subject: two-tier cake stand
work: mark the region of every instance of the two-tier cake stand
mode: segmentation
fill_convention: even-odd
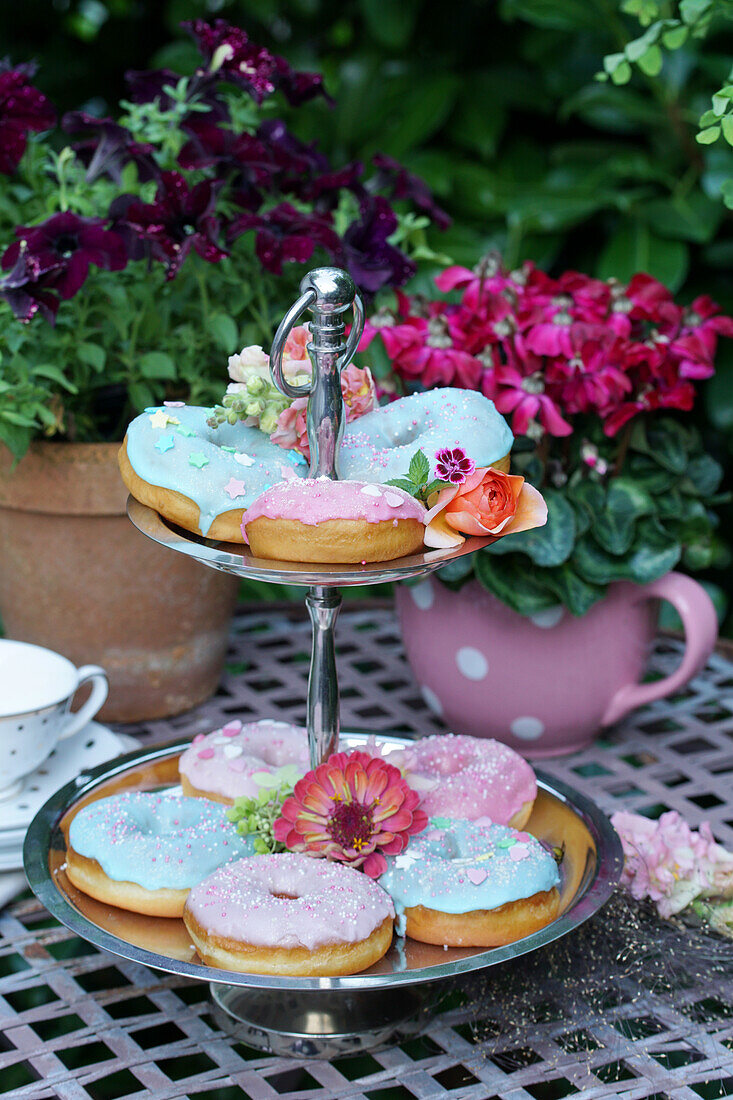
[[[198,962],[181,921],[147,919],[102,905],[75,890],[64,874],[65,833],[69,820],[83,803],[122,788],[166,788],[177,784],[177,759],[185,743],[131,754],[80,777],[57,792],[37,815],[26,837],[25,862],[30,884],[41,901],[62,922],[99,947],[153,967],[210,982],[214,1012],[221,1026],[251,1045],[282,1054],[319,1057],[374,1048],[398,1033],[418,1027],[421,1017],[464,975],[512,960],[575,929],[607,900],[620,874],[623,859],[617,836],[598,807],[571,789],[540,774],[538,796],[528,828],[534,835],[564,850],[560,914],[548,927],[511,945],[493,949],[445,949],[398,938],[386,956],[366,973],[336,978],[290,978],[219,971]],[[435,571],[454,558],[481,548],[490,540],[470,539],[458,550],[432,550],[387,562],[358,565],[314,565],[255,559],[246,547],[210,541],[175,528],[153,511],[130,498],[127,511],[134,525],[150,539],[212,567],[244,578],[302,586],[313,630],[307,705],[307,726],[312,767],[340,747],[348,749],[364,744],[367,735],[339,730],[339,700],[334,629],[341,602],[340,587],[405,580]],[[273,383],[288,397],[309,396],[307,421],[311,460],[309,477],[338,478],[338,455],[345,416],[339,374],[355,353],[363,326],[363,308],[349,276],[335,268],[312,271],[301,283],[301,296],[282,321],[271,348]],[[289,331],[305,310],[310,310],[312,383],[294,388],[284,376],[281,357]],[[344,314],[352,307],[354,320],[346,341]],[[380,740],[402,748],[406,739],[380,735]]]

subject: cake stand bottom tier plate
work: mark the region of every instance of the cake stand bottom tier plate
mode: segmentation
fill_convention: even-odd
[[[154,790],[178,785],[177,760],[188,741],[148,750],[139,750],[88,771],[58,790],[39,811],[28,830],[24,851],[25,870],[35,895],[58,920],[98,948],[151,967],[211,983],[215,1017],[221,1026],[245,1042],[277,1054],[320,1057],[376,1048],[396,1035],[414,1031],[427,1011],[466,976],[515,958],[572,932],[606,902],[619,878],[623,864],[620,843],[609,822],[595,804],[563,784],[538,773],[538,796],[526,830],[562,851],[560,912],[549,926],[510,945],[494,949],[444,948],[395,937],[388,954],[369,970],[349,977],[299,978],[247,974],[214,969],[200,962],[182,921],[138,915],[96,901],[77,890],[65,874],[66,837],[72,817],[87,803],[123,790]],[[340,746],[347,750],[365,745],[367,734],[341,733]],[[407,739],[379,734],[379,740],[400,748],[410,743]]]

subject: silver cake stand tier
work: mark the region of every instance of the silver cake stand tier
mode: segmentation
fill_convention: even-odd
[[[122,790],[171,788],[177,786],[177,759],[187,740],[151,750],[138,750],[89,771],[62,787],[43,806],[28,829],[24,850],[25,869],[33,892],[54,917],[99,949],[165,972],[209,982],[218,1024],[249,1045],[281,1055],[324,1058],[380,1047],[398,1035],[413,1033],[446,994],[469,975],[518,958],[573,931],[605,904],[620,876],[623,861],[620,843],[608,820],[592,802],[560,782],[538,773],[538,797],[528,828],[546,842],[565,844],[561,890],[561,915],[547,927],[515,943],[495,949],[442,948],[396,938],[388,954],[367,972],[347,977],[299,978],[258,975],[216,970],[198,962],[182,921],[144,917],[98,902],[75,889],[65,874],[66,837],[70,819],[87,802]],[[340,745],[347,750],[365,744],[368,734],[343,733]],[[379,739],[401,749],[410,740],[379,734]]]

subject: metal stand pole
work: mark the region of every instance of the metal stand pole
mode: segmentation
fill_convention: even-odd
[[[341,595],[337,588],[314,586],[307,591],[306,602],[312,625],[312,644],[307,703],[307,726],[311,768],[315,768],[330,755],[338,750],[339,724],[339,692],[335,656],[334,628],[341,605]]]

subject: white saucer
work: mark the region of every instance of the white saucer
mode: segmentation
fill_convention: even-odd
[[[83,772],[137,746],[138,742],[126,735],[117,734],[99,723],[92,721],[75,735],[60,743],[39,768],[24,778],[22,787],[18,794],[0,803],[0,872],[22,868],[22,847],[26,829],[38,810],[57,789]]]

